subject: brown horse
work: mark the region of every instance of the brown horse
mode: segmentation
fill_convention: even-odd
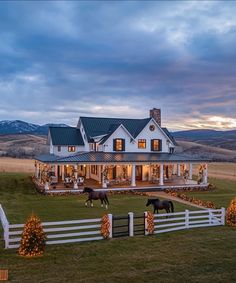
[[[155,210],[156,212],[157,214],[158,212],[158,210],[165,209],[166,211],[166,213],[174,212],[174,207],[172,201],[164,200],[162,201],[158,199],[148,199],[148,202],[147,200],[146,206],[153,205],[153,209],[154,209],[153,213],[155,214]]]
[[[107,195],[105,191],[95,191],[91,188],[85,187],[83,191],[83,193],[89,193],[88,198],[85,203],[85,205],[86,207],[89,200],[90,202],[90,206],[93,207],[93,203],[92,200],[96,200],[100,199],[101,203],[101,207],[103,207],[103,203],[105,204],[106,208],[107,209],[108,209],[109,201]]]

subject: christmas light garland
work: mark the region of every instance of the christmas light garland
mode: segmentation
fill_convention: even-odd
[[[104,239],[108,239],[110,235],[110,223],[108,214],[104,215],[102,218],[101,231],[101,235],[102,235]]]
[[[147,214],[146,220],[147,222],[147,230],[148,234],[153,234],[154,232],[154,217],[153,213],[152,213],[148,211]]]
[[[236,227],[236,198],[235,198],[231,200],[230,205],[227,209],[226,212],[226,221],[228,225]]]
[[[214,209],[216,208],[215,204],[211,201],[206,201],[194,198],[195,197],[190,197],[182,193],[178,193],[174,191],[169,190],[165,190],[166,193],[171,195],[172,196],[177,197],[181,199],[198,205],[201,206],[208,208]]]

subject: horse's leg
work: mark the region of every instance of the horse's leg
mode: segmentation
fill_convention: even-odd
[[[103,207],[103,199],[101,199],[101,207]]]
[[[93,207],[93,202],[91,198],[90,202],[90,206]]]
[[[87,207],[87,203],[89,200],[88,198],[85,202],[85,206]]]

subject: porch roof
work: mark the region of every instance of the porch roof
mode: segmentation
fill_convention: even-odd
[[[35,159],[41,162],[48,163],[85,163],[89,164],[96,163],[148,163],[169,162],[167,163],[174,162],[196,162],[196,163],[209,161],[209,160],[193,158],[191,157],[182,156],[178,154],[160,153],[128,153],[94,152],[83,152],[64,157],[60,157],[52,154],[44,155],[37,156]]]

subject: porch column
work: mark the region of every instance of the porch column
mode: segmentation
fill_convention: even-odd
[[[132,171],[131,172],[131,186],[136,186],[136,165],[134,164],[130,166],[132,166],[132,170],[131,168]]]
[[[90,177],[90,165],[87,164],[86,167],[86,179],[89,179]]]
[[[102,165],[101,168],[101,172],[102,184],[102,188],[107,188],[107,185],[105,181],[104,170],[105,170],[105,166]]]
[[[192,163],[190,163],[189,166],[189,179],[192,180],[192,174],[193,170]]]
[[[75,177],[74,184],[74,189],[78,189],[78,185],[77,181],[78,177],[78,166],[76,165],[74,165],[74,179]]]
[[[55,176],[58,181],[58,166],[59,165],[55,164],[54,171]]]
[[[102,169],[102,165],[98,165],[97,169],[98,167],[98,173],[97,171],[99,182],[100,185],[102,182],[102,173],[101,175]]]
[[[63,182],[65,178],[64,173],[64,165],[61,165],[61,174],[62,180]]]
[[[150,163],[149,168],[149,170],[148,181],[151,181],[152,175],[152,168]]]
[[[39,176],[39,166],[38,161],[35,165],[35,176],[38,180]]]
[[[164,177],[163,179],[164,173],[164,169],[163,171],[164,167],[163,169],[163,164],[160,164],[160,169],[159,184],[160,186],[164,185],[163,181]]]
[[[204,165],[203,174],[203,183],[206,184],[207,184],[208,180],[208,169],[207,164]]]
[[[179,162],[177,165],[177,176],[180,177],[181,173],[180,166]]]

